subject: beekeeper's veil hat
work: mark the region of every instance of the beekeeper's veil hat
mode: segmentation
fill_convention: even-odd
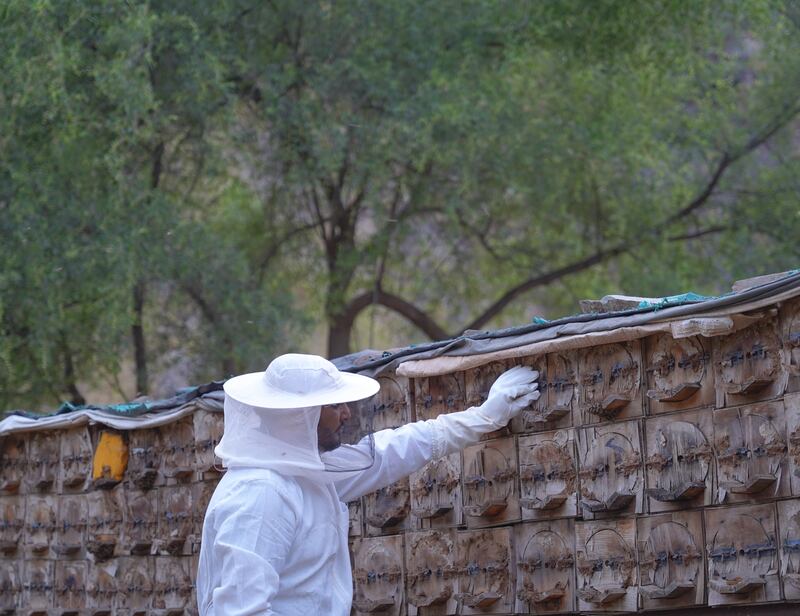
[[[319,356],[298,354],[287,354],[275,358],[264,372],[244,374],[230,379],[224,385],[224,435],[214,451],[226,467],[254,467],[269,468],[286,475],[304,476],[323,481],[334,481],[342,477],[341,472],[362,470],[372,465],[374,453],[370,418],[359,414],[370,408],[370,404],[361,404],[354,408],[348,433],[359,437],[359,443],[343,445],[332,451],[321,454],[318,449],[317,432],[321,406],[359,401],[375,395],[379,389],[378,381],[369,377],[339,371],[331,362]]]

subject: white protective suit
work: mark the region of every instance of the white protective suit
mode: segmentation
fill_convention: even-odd
[[[344,452],[347,460],[355,452],[366,458],[373,455],[366,440],[356,445],[318,454],[316,429],[321,407],[279,410],[259,408],[238,402],[225,395],[225,433],[216,451],[228,468],[208,505],[204,524],[197,581],[197,597],[200,615],[233,616],[256,615],[305,616],[349,616],[352,599],[352,581],[348,545],[348,509],[345,503],[397,481],[431,461],[479,440],[481,435],[504,426],[516,414],[538,397],[535,371],[516,367],[498,378],[483,406],[374,433],[374,462],[370,468],[343,473],[326,470]]]

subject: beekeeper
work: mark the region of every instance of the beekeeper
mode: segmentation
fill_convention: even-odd
[[[225,382],[224,435],[215,451],[227,469],[210,502],[205,517],[197,579],[197,597],[200,615],[348,616],[352,600],[352,580],[348,549],[348,509],[345,503],[397,481],[432,461],[478,441],[481,435],[505,427],[511,418],[539,397],[536,371],[518,366],[497,377],[483,405],[368,435],[352,445],[340,445],[341,427],[354,413],[348,404],[377,394],[379,382],[366,376],[341,372],[329,361],[313,355],[287,354],[274,359],[264,372],[240,375]]]

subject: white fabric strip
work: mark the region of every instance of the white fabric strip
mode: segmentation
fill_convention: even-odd
[[[26,432],[72,428],[86,424],[99,424],[121,430],[128,430],[157,427],[171,423],[194,412],[199,408],[216,411],[221,411],[220,405],[208,400],[202,401],[205,396],[174,409],[153,413],[148,413],[133,417],[126,417],[98,410],[83,410],[35,419],[19,416],[10,416],[0,422],[0,436],[15,432]]]

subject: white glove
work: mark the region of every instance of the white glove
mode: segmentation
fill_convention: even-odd
[[[512,418],[540,397],[537,380],[540,373],[529,367],[517,366],[505,372],[498,377],[490,389],[487,399],[477,410],[490,422],[494,423],[496,429],[506,426]]]
[[[538,372],[528,367],[517,366],[500,375],[492,386],[486,401],[482,405],[460,412],[441,415],[430,421],[434,426],[436,437],[434,445],[434,458],[456,452],[471,444],[478,442],[483,435],[505,427],[511,419],[540,397],[537,384]]]

